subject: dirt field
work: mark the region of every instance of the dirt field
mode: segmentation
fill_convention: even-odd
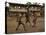
[[[36,26],[34,27],[32,27],[33,21],[32,23],[33,17],[30,17],[30,23],[25,23],[26,21],[24,16],[22,19],[23,24],[24,22],[25,30],[22,24],[20,25],[17,31],[16,32],[17,25],[18,27],[18,22],[16,22],[17,18],[18,17],[12,16],[14,17],[7,17],[7,33],[14,33],[19,32],[17,33],[22,32],[20,33],[27,32],[44,32],[44,21],[43,17],[38,17],[36,22]]]

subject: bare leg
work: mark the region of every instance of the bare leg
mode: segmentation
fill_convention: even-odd
[[[25,26],[22,22],[23,28],[24,26],[24,31],[26,31]]]
[[[16,30],[18,30],[19,26],[22,24],[24,28],[25,32],[26,30],[25,29],[25,25],[21,22],[20,22],[17,27]]]
[[[17,27],[16,29],[17,31],[21,23],[19,22]]]
[[[30,23],[29,19],[26,19],[26,23],[29,22]]]

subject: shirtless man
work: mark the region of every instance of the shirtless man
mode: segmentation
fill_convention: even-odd
[[[24,22],[23,24],[21,20],[22,18],[22,14],[20,14],[19,17],[18,25],[16,29],[17,31],[19,27],[21,24],[22,24],[24,28],[25,31],[25,27]]]

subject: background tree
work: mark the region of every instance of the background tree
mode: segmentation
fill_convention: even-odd
[[[30,5],[31,5],[31,2],[28,2],[25,4]]]

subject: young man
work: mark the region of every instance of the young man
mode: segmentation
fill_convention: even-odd
[[[22,14],[20,14],[19,17],[18,25],[16,29],[17,31],[19,27],[21,24],[22,24],[24,28],[25,31],[25,27],[24,22],[23,24],[21,20],[22,18]]]

